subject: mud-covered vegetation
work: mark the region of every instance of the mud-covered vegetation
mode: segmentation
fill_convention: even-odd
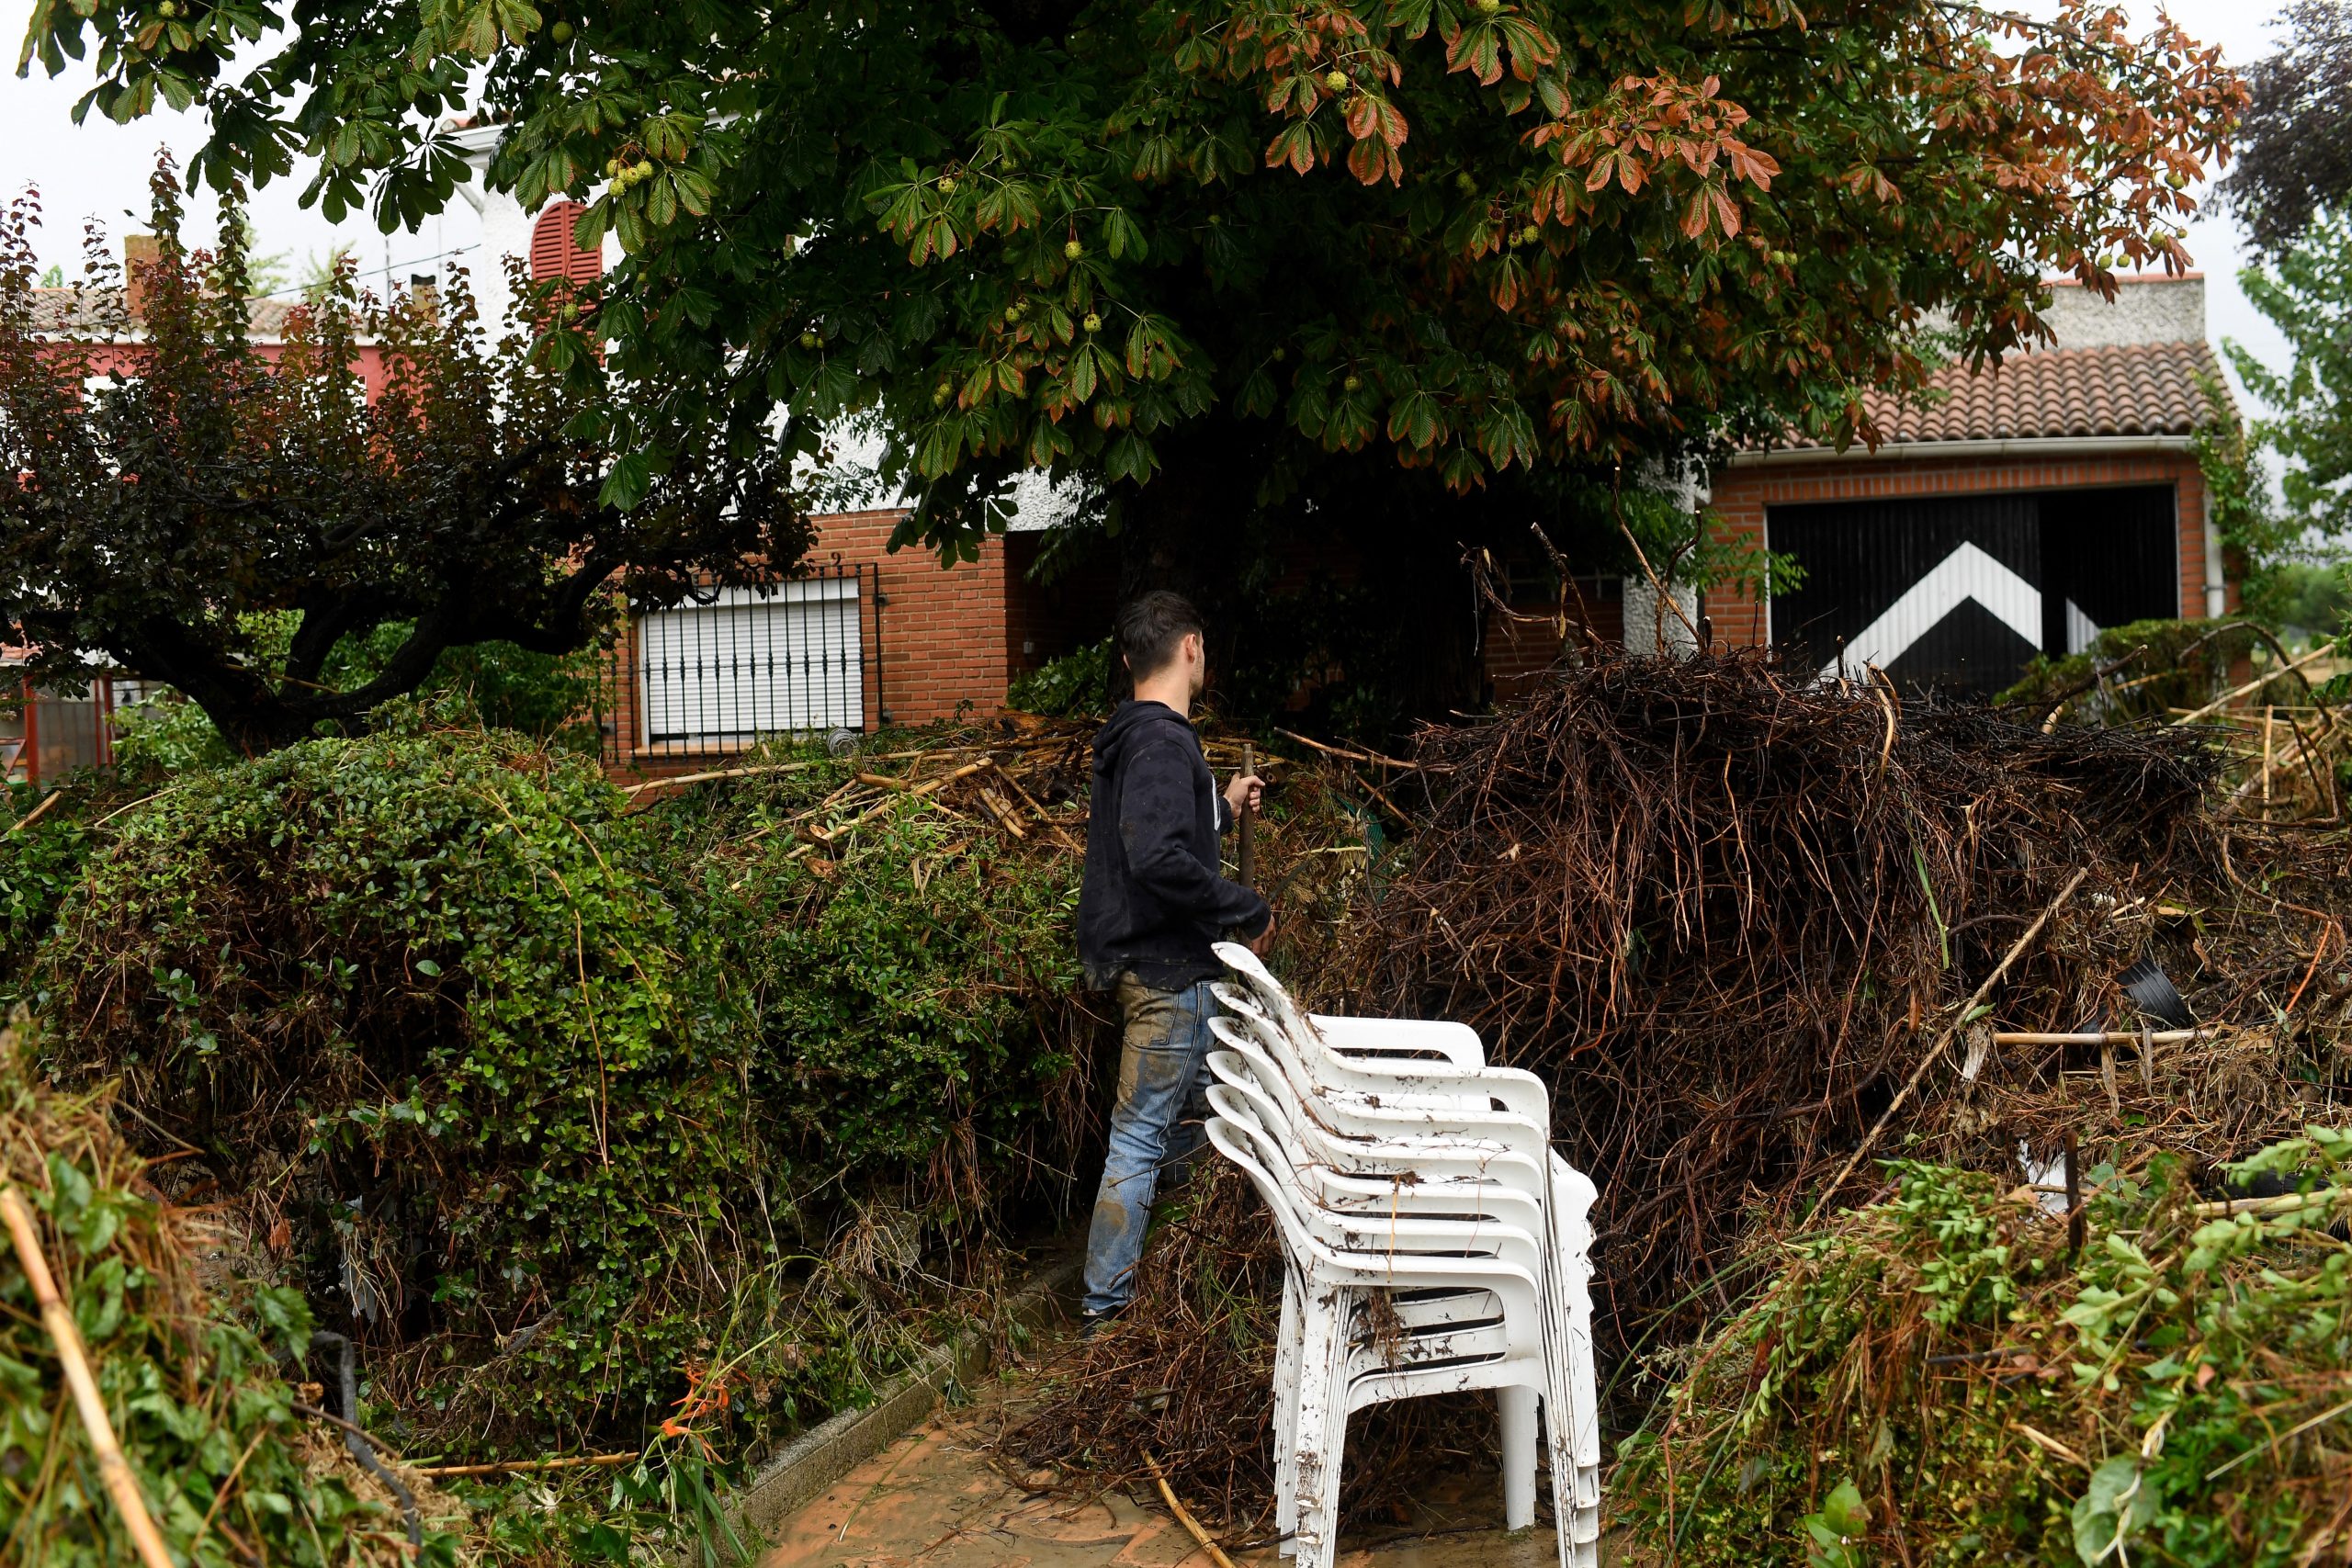
[[[1913,1562],[2073,1564],[2138,1561],[2235,1568],[2317,1562],[2352,1520],[2342,1421],[2352,1367],[2352,1257],[2342,1238],[2352,1134],[2316,1127],[2209,1176],[2177,1156],[2094,1170],[2078,1252],[2064,1217],[1985,1173],[1910,1161],[1893,1164],[1886,1200],[1775,1247],[1770,1279],[1752,1303],[1686,1358],[1686,1372],[1627,1450],[1617,1494],[1645,1536],[1690,1564]]]
[[[251,1283],[204,1266],[223,1242],[220,1228],[202,1215],[164,1201],[153,1182],[162,1174],[126,1145],[107,1095],[58,1091],[41,1081],[28,1029],[0,1030],[0,1178],[27,1200],[39,1244],[83,1335],[98,1388],[159,1525],[193,1568],[221,1568],[264,1561],[304,1568],[384,1568],[412,1561],[404,1519],[387,1491],[296,1408],[298,1369],[312,1337],[312,1314],[299,1290]],[[0,1250],[0,1560],[51,1568],[101,1568],[129,1561],[86,1434],[62,1393],[62,1370],[17,1253]],[[426,1562],[448,1562],[455,1546],[448,1514],[428,1493],[420,1506]]]

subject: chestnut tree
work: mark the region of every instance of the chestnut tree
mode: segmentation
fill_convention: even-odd
[[[99,661],[175,687],[205,710],[232,746],[250,753],[283,745],[419,686],[445,650],[495,640],[549,654],[583,648],[607,626],[612,594],[661,603],[800,558],[808,535],[792,502],[786,440],[755,417],[686,423],[647,415],[665,390],[586,357],[566,365],[517,323],[488,344],[464,284],[382,304],[356,296],[346,267],[324,297],[257,342],[233,182],[217,254],[192,252],[180,241],[181,192],[167,162],[153,182],[157,256],[123,278],[95,235],[85,282],[72,291],[36,287],[37,196],[19,197],[0,221],[0,617],[10,641],[28,647],[37,681],[75,688]],[[526,309],[553,324],[576,320],[594,299],[526,292]],[[332,658],[348,640],[388,640],[381,663]],[[616,456],[609,437],[625,423],[635,444]]]
[[[272,178],[316,158],[311,194],[331,215],[370,200],[387,226],[435,211],[464,173],[445,126],[460,111],[509,127],[490,175],[529,208],[560,194],[586,200],[581,242],[616,232],[626,252],[599,322],[616,367],[673,379],[681,398],[830,424],[863,416],[888,434],[889,472],[916,502],[902,533],[955,558],[1002,519],[997,498],[1023,468],[1077,477],[1104,498],[1129,555],[1159,573],[1204,555],[1229,576],[1238,542],[1308,527],[1361,536],[1426,598],[1433,570],[1459,571],[1459,544],[1543,522],[1575,556],[1578,496],[1611,498],[1634,459],[1681,457],[1788,429],[1867,442],[1862,390],[1917,388],[1939,355],[1994,355],[2036,339],[2053,272],[2109,292],[2120,268],[2185,265],[2186,188],[2224,148],[2244,90],[2226,66],[2165,20],[2136,36],[2119,6],[2066,0],[2038,19],[1955,0],[908,0],[622,6],[579,0],[41,0],[25,49],[54,72],[87,57],[97,75],[84,107],[127,119],[162,101],[209,111],[207,178]]]

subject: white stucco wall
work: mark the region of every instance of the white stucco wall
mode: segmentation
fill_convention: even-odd
[[[2206,336],[2205,282],[2201,273],[2175,277],[2138,276],[2122,279],[2112,303],[2071,280],[2054,288],[2052,304],[2044,316],[2058,334],[2058,349],[2126,344],[2203,342]]]
[[[509,193],[486,189],[483,174],[499,140],[499,128],[469,128],[455,135],[473,175],[458,192],[480,215],[483,231],[479,250],[468,258],[472,286],[486,330],[494,340],[501,333],[513,298],[506,280],[506,257],[527,258],[537,212],[525,210]],[[603,264],[608,270],[619,262],[622,253],[616,235],[607,232],[603,241]]]

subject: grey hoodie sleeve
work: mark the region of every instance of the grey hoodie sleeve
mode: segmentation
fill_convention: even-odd
[[[1237,927],[1251,936],[1263,929],[1271,910],[1262,897],[1220,875],[1215,865],[1204,863],[1184,843],[1187,829],[1194,821],[1193,760],[1172,741],[1151,743],[1128,759],[1122,771],[1118,826],[1130,875],[1170,913],[1192,917],[1212,926]]]

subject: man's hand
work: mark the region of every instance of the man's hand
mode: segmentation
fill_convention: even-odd
[[[1245,944],[1253,954],[1262,955],[1272,942],[1275,930],[1276,922],[1273,913],[1270,908],[1266,925],[1261,931],[1253,937],[1248,938]]]
[[[1245,810],[1253,815],[1260,811],[1262,803],[1263,781],[1254,774],[1237,774],[1225,789],[1224,795],[1237,822]]]

